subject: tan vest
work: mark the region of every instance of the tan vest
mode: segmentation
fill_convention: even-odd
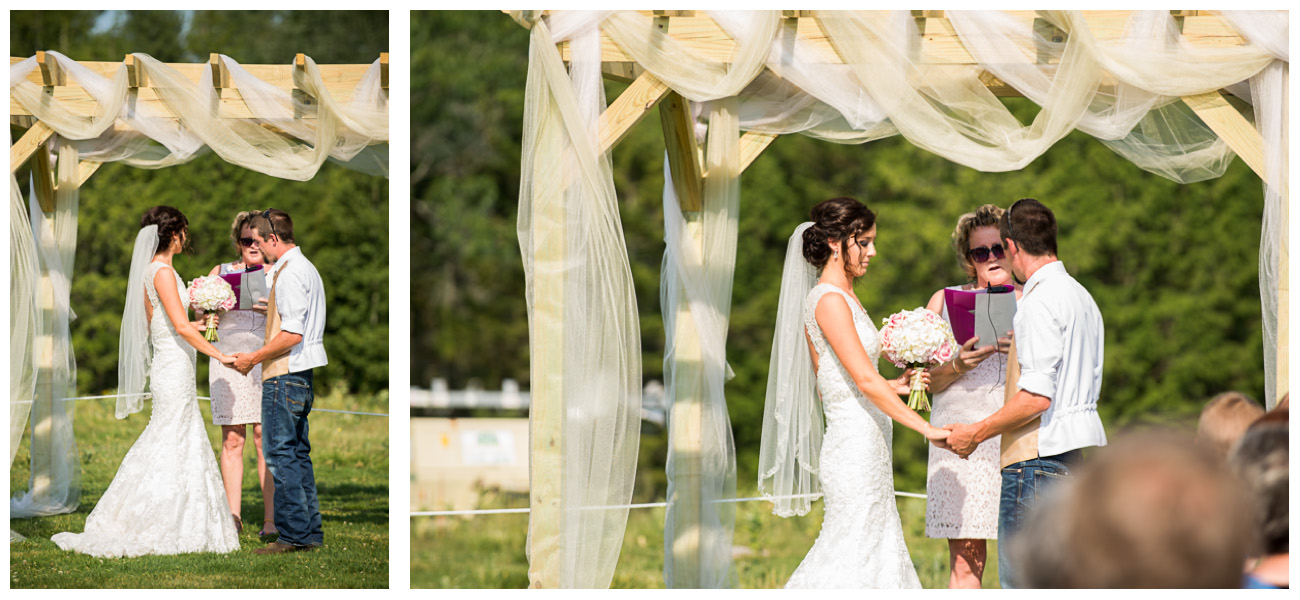
[[[265,343],[269,343],[273,339],[281,332],[281,319],[276,304],[275,284],[280,274],[283,270],[283,264],[277,270],[272,280],[268,299],[267,318],[265,334]],[[289,357],[291,352],[291,348],[275,356],[265,359],[262,363],[262,380],[265,381],[271,378],[289,373]]]
[[[1030,421],[1013,430],[1001,434],[1001,467],[1005,467],[1011,464],[1038,457],[1038,432],[1042,417],[1035,417]],[[1004,404],[1009,401],[1018,391],[1017,383],[1020,374],[1015,339],[1013,338],[1009,353],[1004,396]]]

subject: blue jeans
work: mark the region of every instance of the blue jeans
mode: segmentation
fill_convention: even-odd
[[[280,542],[296,546],[319,545],[323,543],[322,523],[310,453],[308,418],[314,399],[312,371],[308,369],[271,378],[262,383],[262,420],[264,457],[274,483],[274,518]]]
[[[1075,449],[1062,454],[1036,458],[1011,464],[1001,470],[1002,481],[998,525],[998,555],[999,583],[1003,589],[1014,589],[1016,580],[1013,564],[1008,555],[1009,543],[1022,524],[1027,515],[1047,489],[1060,479],[1070,476],[1071,467],[1077,467],[1082,455],[1081,450]]]

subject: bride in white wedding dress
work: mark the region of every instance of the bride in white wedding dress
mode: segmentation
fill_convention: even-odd
[[[190,322],[181,295],[186,286],[172,267],[172,257],[182,249],[187,237],[187,220],[176,208],[157,206],[146,212],[136,243],[123,319],[119,361],[119,394],[133,394],[118,400],[117,417],[122,419],[143,407],[144,376],[147,372],[154,407],[148,425],[125,456],[112,482],[87,518],[83,533],[58,533],[51,538],[61,548],[104,558],[201,552],[227,553],[239,549],[238,537],[197,401],[195,371],[196,349],[229,365],[235,359],[220,352],[200,334],[196,323]]]
[[[824,495],[824,520],[814,545],[788,581],[786,588],[920,588],[920,583],[906,547],[893,491],[891,419],[921,433],[941,448],[948,434],[909,409],[898,395],[907,395],[910,372],[893,381],[884,379],[876,370],[881,349],[877,329],[852,290],[852,280],[862,276],[875,253],[875,215],[852,198],[836,198],[819,204],[812,210],[813,223],[802,224],[790,243],[773,352],[760,460],[760,490],[774,501],[777,515],[805,514],[819,489]],[[823,437],[818,395],[827,423]]]

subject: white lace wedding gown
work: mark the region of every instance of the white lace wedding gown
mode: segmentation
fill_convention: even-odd
[[[149,373],[153,409],[148,425],[125,456],[112,482],[87,518],[83,533],[58,533],[51,538],[60,548],[105,558],[204,552],[226,553],[240,548],[217,466],[197,402],[195,370],[196,352],[176,331],[159,300],[153,281],[159,269],[168,265],[152,262],[146,277],[146,291],[153,308],[150,330],[152,356]],[[185,290],[182,280],[176,275],[178,289]]]
[[[790,578],[786,588],[921,588],[907,549],[893,491],[892,456],[892,421],[860,392],[828,344],[815,319],[816,305],[826,293],[840,293],[849,305],[857,333],[874,367],[881,353],[878,331],[856,299],[833,285],[819,284],[811,290],[805,303],[805,325],[818,357],[817,385],[828,424],[821,447],[818,475],[824,496],[824,516],[822,528],[812,548]]]

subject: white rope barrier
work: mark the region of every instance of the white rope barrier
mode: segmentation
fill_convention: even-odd
[[[151,393],[137,393],[135,394],[107,395],[93,396],[66,397],[61,399],[64,401],[89,400],[100,399],[112,399],[128,397],[147,396],[151,396]],[[345,411],[330,409],[313,408],[311,412],[326,412],[344,414],[389,417],[389,414],[351,411]],[[24,401],[16,401],[12,404],[30,404],[34,402],[30,400]],[[202,400],[211,401],[211,397],[198,396],[197,399]]]
[[[530,508],[487,509],[435,511],[411,511],[408,515],[412,517],[435,516],[456,516],[502,514],[525,514],[530,512]],[[713,503],[736,503],[754,501],[769,501],[781,499],[812,498],[820,498],[822,494],[805,494],[779,497],[755,497],[712,500]],[[666,502],[582,507],[578,510],[603,510],[624,509],[657,508],[668,507]],[[927,495],[898,491],[894,491],[895,496],[924,499]]]

